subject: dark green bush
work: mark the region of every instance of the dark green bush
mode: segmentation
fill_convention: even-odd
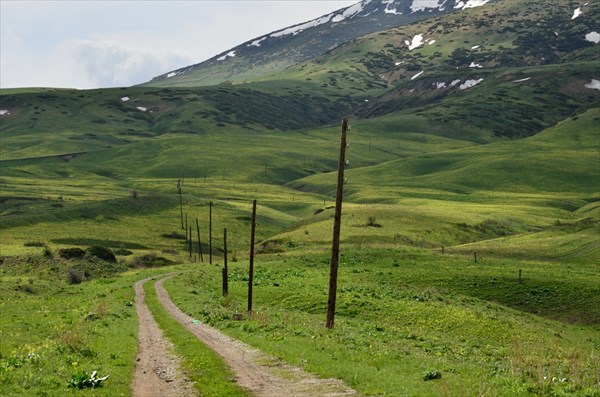
[[[116,263],[117,261],[115,256],[111,250],[105,247],[97,246],[91,246],[86,251],[86,255],[95,257],[103,260],[107,262]]]

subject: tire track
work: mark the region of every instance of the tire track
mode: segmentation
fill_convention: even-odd
[[[296,367],[292,367],[245,344],[229,337],[217,330],[204,324],[193,324],[193,318],[183,312],[173,303],[162,283],[174,275],[170,275],[159,280],[155,285],[159,300],[169,314],[195,335],[198,339],[220,355],[231,369],[239,385],[259,397],[344,397],[348,396],[359,397],[358,393],[347,386],[341,381],[336,379],[320,379]]]
[[[135,287],[135,302],[139,325],[138,338],[138,350],[133,378],[131,386],[132,396],[137,397],[192,397],[197,395],[192,383],[186,375],[180,371],[180,359],[172,354],[173,346],[164,336],[145,302],[145,293],[143,286],[151,277],[136,282]]]

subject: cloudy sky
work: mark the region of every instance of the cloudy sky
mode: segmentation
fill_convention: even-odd
[[[245,0],[132,1],[78,0],[60,1],[0,0],[0,88],[29,87],[65,87],[82,89],[104,87],[127,86],[144,82],[165,72],[205,60],[243,42],[269,32],[315,18],[334,10],[349,6],[359,0],[278,0],[263,1]]]

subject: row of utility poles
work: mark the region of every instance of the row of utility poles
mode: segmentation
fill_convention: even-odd
[[[337,278],[339,263],[339,253],[342,209],[344,180],[344,171],[347,164],[345,157],[346,150],[348,146],[346,137],[348,129],[348,124],[346,118],[342,122],[337,179],[336,196],[331,255],[329,281],[329,289],[327,307],[326,327],[330,329],[334,327],[335,312],[337,291]],[[256,215],[257,201],[253,199],[251,225],[250,252],[249,259],[248,296],[247,308],[248,314],[252,314],[253,292],[255,240],[256,226]],[[186,230],[186,242],[188,240],[190,260],[193,256],[193,239],[192,226],[188,226],[187,213],[184,220],[182,186],[184,181],[180,178],[177,185],[180,204],[180,216],[181,228]],[[223,234],[224,255],[223,259],[224,265],[222,271],[222,288],[223,296],[228,296],[227,231],[225,227]],[[213,205],[212,200],[209,204],[209,263],[212,264],[212,213]],[[203,263],[203,255],[199,221],[196,217],[196,226],[198,246],[198,256]]]

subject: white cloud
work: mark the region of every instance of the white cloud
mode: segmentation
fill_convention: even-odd
[[[208,59],[248,40],[263,37],[270,32],[310,20],[355,3],[351,0],[305,1],[168,1],[164,0],[146,1],[81,1],[12,1],[0,0],[0,22],[1,34],[0,57],[0,88],[35,86],[85,88],[138,84],[158,75]]]
[[[115,42],[85,40],[69,41],[62,50],[66,61],[66,67],[80,73],[86,83],[86,88],[128,86],[145,82],[167,70],[171,70],[191,64],[194,60],[187,55],[176,51],[166,50],[157,50],[153,51],[128,47]]]

